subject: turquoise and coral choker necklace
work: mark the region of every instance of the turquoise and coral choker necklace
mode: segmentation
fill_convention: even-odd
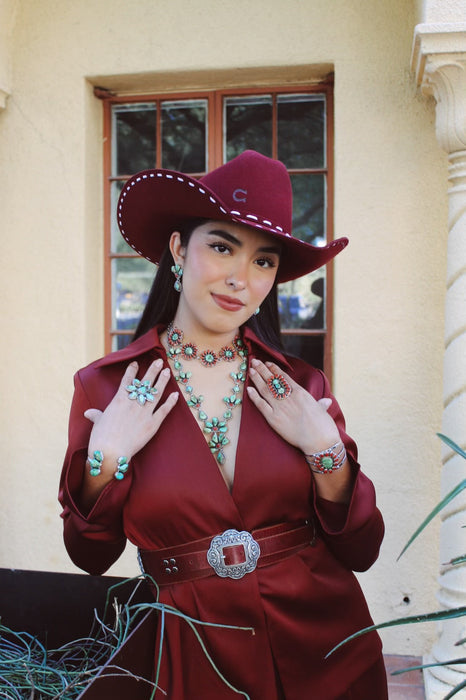
[[[172,357],[179,356],[185,360],[200,360],[203,365],[207,367],[212,367],[221,361],[231,362],[238,356],[240,351],[244,350],[244,345],[239,335],[235,337],[231,345],[224,346],[218,353],[210,350],[199,351],[198,346],[191,342],[183,343],[184,336],[184,332],[170,323],[167,328],[167,340],[169,347],[169,353]]]
[[[234,338],[232,345],[223,347],[217,354],[211,350],[199,351],[197,345],[190,342],[184,343],[184,332],[171,323],[167,328],[167,335],[168,349],[167,356],[173,363],[175,371],[174,375],[177,382],[181,384],[188,395],[187,403],[190,408],[197,411],[199,419],[203,424],[203,432],[209,436],[208,445],[218,464],[222,465],[225,461],[224,447],[230,442],[227,436],[228,428],[228,422],[231,418],[233,409],[242,403],[241,394],[241,385],[245,382],[247,367],[247,350],[240,336]],[[226,405],[226,409],[221,418],[217,417],[209,418],[202,409],[203,395],[194,395],[194,390],[190,383],[192,373],[184,370],[181,360],[200,360],[203,365],[207,367],[215,366],[220,361],[231,362],[239,358],[238,371],[229,373],[234,382],[232,392],[227,396],[223,396],[223,401]]]

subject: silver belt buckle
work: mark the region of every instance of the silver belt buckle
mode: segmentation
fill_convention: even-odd
[[[240,579],[246,574],[255,570],[260,553],[260,547],[249,532],[230,529],[212,539],[207,555],[207,560],[209,564],[214,570],[217,575],[224,578],[229,577],[235,579]],[[239,545],[243,545],[245,556],[245,561],[238,564],[225,564],[224,548]]]

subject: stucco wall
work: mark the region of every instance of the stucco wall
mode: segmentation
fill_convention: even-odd
[[[466,6],[463,0],[416,0],[417,10],[417,23],[453,23],[464,22],[466,19]]]
[[[334,389],[346,414],[349,431],[358,439],[363,466],[376,485],[388,532],[379,562],[360,578],[377,621],[434,608],[438,554],[436,525],[396,564],[396,557],[409,535],[436,501],[439,491],[440,451],[435,432],[440,426],[446,231],[446,161],[435,140],[434,105],[417,94],[409,68],[417,3],[404,0],[370,3],[360,0],[287,0],[238,0],[234,3],[205,0],[140,0],[136,3],[104,0],[20,0],[11,42],[11,95],[0,117],[0,214],[2,265],[0,297],[3,301],[2,388],[1,420],[0,567],[74,571],[63,548],[56,496],[57,480],[66,443],[66,427],[74,371],[102,353],[102,159],[101,104],[92,94],[92,82],[113,87],[195,87],[227,80],[254,84],[278,78],[288,81],[316,76],[321,65],[333,65],[335,72],[335,234],[350,236],[351,244],[335,263]],[[423,653],[435,631],[426,627],[384,633],[386,652]],[[136,567],[132,551],[111,572],[131,576]]]

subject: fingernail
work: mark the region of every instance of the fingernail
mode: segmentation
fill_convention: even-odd
[[[168,376],[170,374],[170,370],[169,368],[165,368],[161,373],[161,375],[166,376]]]
[[[254,358],[251,363],[252,365],[257,366],[259,365],[259,360],[258,360]]]

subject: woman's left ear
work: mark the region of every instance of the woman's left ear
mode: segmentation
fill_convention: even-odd
[[[169,248],[173,258],[175,264],[182,265],[184,261],[185,255],[185,247],[181,243],[181,235],[179,231],[174,231],[171,235],[169,243]]]

